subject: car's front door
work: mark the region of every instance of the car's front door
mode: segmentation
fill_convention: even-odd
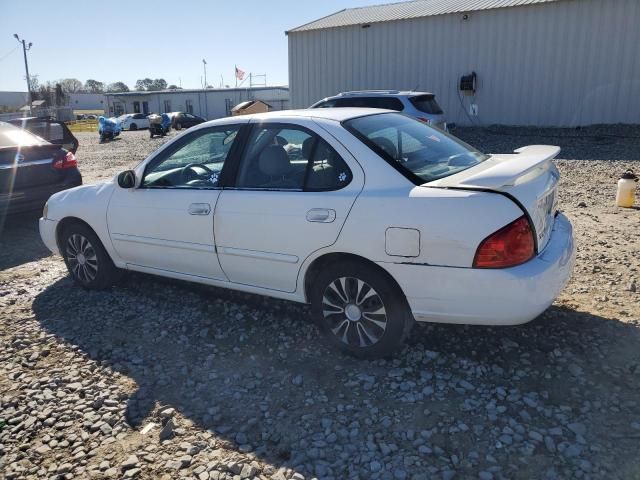
[[[240,125],[200,129],[184,136],[161,152],[146,165],[138,187],[130,189],[116,188],[109,205],[107,217],[109,230],[113,245],[119,256],[133,268],[153,269],[161,273],[174,273],[223,280],[227,279],[220,268],[215,249],[213,223],[214,211],[220,194],[219,177],[233,151]]]
[[[295,291],[301,263],[312,253],[335,242],[352,205],[363,186],[364,178],[361,168],[345,149],[326,133],[318,134],[321,129],[311,120],[300,120],[299,124],[283,123],[274,124],[264,123],[253,125],[235,173],[234,187],[224,189],[217,203],[214,226],[218,256],[223,270],[231,282],[289,292]]]

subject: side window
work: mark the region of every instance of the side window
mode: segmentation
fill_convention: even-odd
[[[240,163],[236,187],[287,190],[334,190],[344,187],[351,181],[352,175],[346,164],[326,142],[310,131],[290,125],[291,126],[267,126],[253,129],[247,144],[248,146]]]
[[[315,108],[331,108],[336,106],[336,101],[334,100],[328,100],[326,101],[321,103],[316,106]]]
[[[149,188],[217,188],[219,176],[239,130],[238,126],[229,126],[197,131],[187,137],[173,148],[162,153],[160,158],[156,158],[147,166],[141,186]]]
[[[398,98],[390,97],[370,97],[365,99],[365,106],[372,108],[388,109],[397,111],[401,111],[404,109],[404,105],[402,103]]]
[[[352,174],[345,162],[338,154],[327,142],[317,136],[314,145],[305,186],[305,190],[315,191],[324,190],[337,190],[349,184],[352,178]]]

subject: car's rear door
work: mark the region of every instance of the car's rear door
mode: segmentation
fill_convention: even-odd
[[[233,187],[224,189],[216,206],[214,228],[219,261],[224,272],[231,282],[288,292],[295,292],[298,273],[304,260],[315,251],[335,242],[353,204],[364,184],[364,175],[359,165],[346,149],[310,119],[299,119],[289,122],[253,124],[236,171]]]

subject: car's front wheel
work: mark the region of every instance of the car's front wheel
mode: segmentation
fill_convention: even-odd
[[[138,127],[137,128],[137,124],[133,123],[131,124],[129,129],[132,131],[136,131]]]
[[[85,288],[100,290],[111,286],[121,277],[121,271],[113,263],[96,234],[88,226],[74,223],[65,228],[61,236],[60,249],[69,272],[75,282]]]
[[[312,286],[311,296],[312,314],[329,341],[343,351],[361,358],[378,358],[387,356],[399,349],[409,333],[414,321],[404,296],[393,280],[375,267],[355,262],[347,262],[332,265],[322,270],[317,276]]]
[[[176,122],[175,125],[175,129],[177,130],[181,130],[182,128],[182,124],[180,122]]]

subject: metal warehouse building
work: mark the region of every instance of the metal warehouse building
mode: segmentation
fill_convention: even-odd
[[[266,103],[274,110],[281,110],[289,108],[289,89],[285,86],[267,87],[206,89],[189,89],[169,90],[145,92],[106,93],[105,113],[110,116],[118,116],[124,113],[161,113],[179,111],[191,113],[209,120],[229,116],[232,108],[242,102],[253,100],[260,100]]]
[[[448,121],[460,124],[483,124],[573,126],[606,123],[640,123],[640,0],[417,0],[408,2],[344,10],[288,31],[291,102],[293,108],[305,107],[325,97],[343,91],[367,89],[419,90],[432,92],[444,110]],[[459,90],[460,78],[473,72],[477,75],[475,95],[465,95]]]

